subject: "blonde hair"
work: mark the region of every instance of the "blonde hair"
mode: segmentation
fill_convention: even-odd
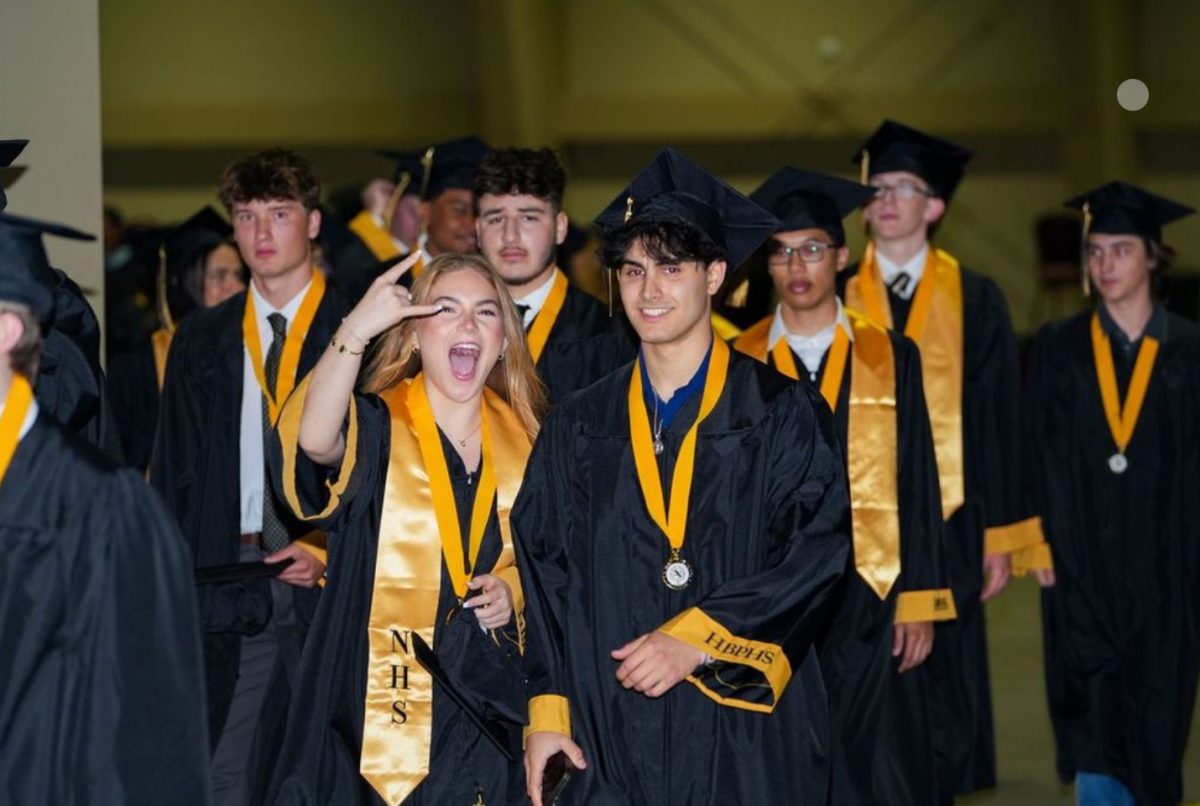
[[[484,258],[475,254],[445,253],[431,260],[411,286],[412,305],[425,305],[438,278],[461,271],[471,271],[483,277],[497,292],[507,347],[489,372],[485,385],[503,398],[518,417],[531,440],[536,436],[546,405],[546,393],[534,367],[525,339],[523,323],[502,279]],[[382,333],[359,382],[364,392],[377,394],[408,378],[415,377],[422,369],[421,353],[415,347],[416,319],[406,319]]]

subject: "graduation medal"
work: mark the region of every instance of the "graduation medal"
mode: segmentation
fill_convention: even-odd
[[[725,385],[730,353],[729,347],[714,334],[708,373],[704,384],[699,412],[684,438],[676,462],[670,486],[670,508],[668,513],[664,496],[649,419],[644,400],[641,376],[640,358],[634,363],[628,398],[631,440],[638,480],[646,507],[655,523],[667,538],[671,550],[661,575],[664,584],[671,590],[683,590],[694,580],[694,573],[690,564],[680,556],[686,536],[688,507],[693,477],[698,427],[714,409]]]
[[[1095,311],[1091,319],[1091,337],[1094,361],[1106,420],[1118,451],[1106,460],[1112,474],[1120,475],[1128,471],[1129,463],[1125,452],[1136,426],[1148,387],[1159,344],[1152,336],[1144,335],[1140,344],[1124,405],[1120,402],[1113,359],[1109,340],[1100,323],[1099,313]]]

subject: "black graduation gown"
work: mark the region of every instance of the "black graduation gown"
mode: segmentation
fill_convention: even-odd
[[[203,700],[201,654],[189,559],[177,526],[158,498],[133,471],[117,470],[109,460],[42,414],[18,445],[0,490],[0,685],[0,801],[16,804],[104,803],[137,805],[155,803],[207,804],[208,755]]]
[[[626,319],[620,314],[610,317],[604,305],[589,294],[569,284],[564,303],[555,322],[536,368],[546,387],[549,403],[554,406],[572,393],[588,386],[636,357],[637,342]]]
[[[106,383],[99,356],[99,326],[94,313],[79,287],[62,270],[55,270],[45,280],[51,284],[54,297],[54,312],[50,321],[43,323],[43,348],[35,394],[42,411],[117,461],[122,459],[120,439],[106,389]]]
[[[939,783],[945,793],[963,794],[996,785],[995,744],[983,603],[979,602],[984,579],[982,569],[985,530],[1025,521],[1034,514],[1021,486],[1025,464],[1021,439],[1021,380],[1017,346],[1004,295],[993,281],[965,267],[961,269],[964,319],[964,384],[962,396],[963,435],[964,505],[946,522],[945,545],[946,570],[954,595],[958,618],[937,625],[934,649],[930,661],[935,747],[939,760]],[[902,332],[912,304],[889,291],[888,296],[895,329]]]
[[[1191,723],[1200,663],[1200,499],[1194,486],[1200,475],[1200,327],[1180,317],[1167,313],[1166,339],[1160,346],[1142,411],[1127,451],[1128,469],[1122,476],[1111,473],[1106,460],[1116,450],[1103,411],[1090,340],[1090,312],[1042,328],[1034,345],[1029,395],[1031,445],[1038,449],[1030,483],[1054,558],[1057,584],[1042,594],[1047,695],[1057,748],[1057,770],[1065,782],[1080,770],[1118,777],[1131,789],[1139,804],[1177,804],[1182,796],[1182,757]],[[1113,344],[1122,402],[1131,371]]]
[[[153,345],[148,341],[136,348],[113,355],[109,360],[108,389],[126,466],[142,471],[148,467],[152,450],[159,405],[159,387]]]
[[[306,643],[281,752],[267,804],[296,806],[381,806],[384,802],[359,772],[369,651],[367,632],[383,503],[385,498],[391,430],[390,410],[378,396],[361,394],[358,398],[358,459],[338,509],[318,524],[329,532],[330,559],[327,582]],[[434,686],[430,773],[403,803],[408,806],[474,803],[478,785],[487,804],[519,803],[524,795],[524,778],[521,763],[510,764],[437,684]],[[466,468],[445,435],[441,437],[463,534],[464,558],[478,474],[468,479]],[[307,512],[321,512],[328,506],[327,469],[317,466],[297,450],[297,491]],[[477,569],[493,568],[501,552],[502,543],[493,505],[477,561]],[[457,601],[443,558],[434,647],[437,654],[442,626]],[[278,440],[272,440],[272,479],[282,478],[282,462]],[[516,633],[511,631],[501,641],[515,652]],[[514,736],[513,754],[520,759],[519,736]],[[456,618],[474,619],[472,612],[463,610]]]
[[[182,320],[170,346],[149,477],[178,519],[197,568],[238,562],[240,543],[240,429],[244,361],[242,323],[247,291],[213,307],[194,311]],[[220,736],[234,691],[240,657],[241,635],[235,632],[216,632],[211,624],[204,638],[211,739],[214,744]],[[328,287],[301,348],[297,380],[309,372],[324,351],[347,309],[334,290]],[[287,685],[273,686],[264,709],[263,725],[277,727],[286,712]],[[320,592],[291,586],[301,634],[309,622]],[[311,530],[305,524],[284,519],[293,539]],[[298,654],[298,646],[281,648],[280,663],[290,654]],[[207,600],[201,602],[201,618],[206,620]],[[201,593],[219,595],[207,584]],[[279,511],[286,514],[286,504],[280,504]]]
[[[513,514],[517,558],[525,594],[528,638],[525,658],[531,696],[558,695],[569,700],[572,733],[589,763],[564,789],[560,803],[825,804],[828,792],[829,737],[825,687],[815,653],[807,651],[827,618],[830,596],[848,557],[848,502],[840,456],[828,411],[808,390],[754,360],[734,352],[723,396],[699,430],[684,556],[696,571],[690,586],[673,592],[660,580],[669,545],[645,509],[630,442],[627,399],[632,367],[619,370],[552,410],[536,442]],[[794,674],[770,715],[716,702],[687,680],[655,700],[623,688],[614,676],[619,664],[608,653],[696,605],[733,635],[781,646]],[[696,671],[707,690],[743,702],[762,702],[764,685],[742,666],[724,662]],[[697,394],[665,431],[660,467],[666,487],[684,435],[699,410]]]
[[[914,342],[892,330],[891,337],[896,377],[901,573],[885,601],[856,573],[852,548],[843,584],[838,590],[832,622],[817,646],[829,695],[833,751],[831,804],[877,804],[926,806],[937,802],[938,793],[932,735],[927,665],[897,674],[898,661],[891,654],[897,597],[902,592],[947,589],[943,553],[943,527],[936,463],[922,383],[920,357]],[[853,361],[848,357],[833,417],[845,460]],[[804,382],[819,392],[829,354],[827,350],[815,381],[810,379],[798,355],[794,360]]]

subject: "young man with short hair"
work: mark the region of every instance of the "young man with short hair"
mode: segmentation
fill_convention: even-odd
[[[556,248],[567,235],[568,219],[561,206],[567,177],[551,149],[494,149],[481,163],[473,181],[479,249],[503,278],[524,320],[529,350],[553,405],[571,393],[588,385],[634,358],[635,346],[624,317],[611,318],[598,301],[572,285],[556,263]]]
[[[317,603],[316,585],[325,571],[320,540],[291,518],[265,478],[264,442],[290,389],[311,369],[328,344],[346,309],[313,266],[311,242],[320,228],[319,185],[307,161],[290,151],[273,149],[236,161],[222,175],[220,196],[232,219],[235,240],[251,275],[250,288],[219,305],[194,312],[183,321],[170,347],[150,477],[179,519],[198,568],[262,562],[264,574],[272,564],[291,561],[274,580],[231,580],[201,586],[213,760],[213,803],[255,803],[254,787],[267,781],[288,700],[287,674],[298,661],[304,633]]]
[[[768,272],[780,301],[775,312],[748,329],[733,346],[818,391],[831,408],[847,468],[852,502],[852,568],[836,597],[833,621],[818,645],[830,702],[832,745],[832,803],[846,806],[880,804],[923,806],[937,802],[937,782],[929,717],[930,701],[925,661],[934,644],[934,622],[954,618],[953,600],[945,578],[940,493],[917,348],[906,336],[887,330],[842,305],[836,293],[836,278],[849,261],[842,219],[871,200],[875,191],[861,184],[794,168],[783,168],[749,196],[782,222],[765,249]]]
[[[1094,310],[1042,327],[1032,352],[1027,441],[1035,450],[1028,477],[1051,551],[1040,545],[1014,558],[1015,571],[1033,570],[1046,588],[1042,596],[1046,686],[1057,751],[1057,770],[1064,783],[1074,778],[1079,805],[1178,804],[1183,796],[1182,766],[1200,675],[1200,634],[1196,571],[1200,566],[1200,498],[1194,489],[1200,468],[1200,331],[1194,323],[1167,311],[1154,295],[1154,284],[1165,269],[1162,226],[1191,214],[1193,209],[1123,182],[1112,182],[1068,200],[1067,206],[1085,211],[1085,280],[1100,296]]]
[[[844,302],[881,325],[903,332],[920,348],[926,403],[930,415],[946,530],[946,560],[958,618],[939,625],[930,664],[934,685],[934,734],[942,801],[996,784],[994,740],[983,603],[1000,593],[1008,582],[1011,552],[1042,542],[1040,527],[1021,491],[1023,446],[1012,436],[1020,431],[1020,380],[1016,344],[1004,298],[996,283],[960,265],[954,257],[928,242],[933,228],[941,221],[972,153],[965,148],[892,121],[885,121],[857,153],[864,178],[877,192],[863,212],[872,238],[854,276],[846,284]]]
[[[0,579],[0,644],[5,648],[0,670],[0,719],[5,737],[0,769],[6,803],[207,804],[208,762],[197,617],[188,554],[172,516],[136,472],[121,469],[43,411],[34,395],[42,352],[41,323],[50,313],[55,298],[38,276],[49,270],[40,236],[75,232],[68,228],[0,213]]]
[[[828,733],[824,685],[812,645],[848,556],[846,484],[829,416],[812,392],[753,360],[731,351],[711,329],[711,300],[725,278],[778,224],[772,215],[669,148],[640,173],[597,221],[605,229],[605,262],[618,276],[622,304],[640,338],[639,359],[558,405],[540,431],[512,517],[529,625],[526,664],[531,696],[526,751],[527,781],[534,806],[541,806],[546,762],[561,751],[577,769],[558,803],[655,803],[722,804],[782,801],[803,806],[827,803]]]

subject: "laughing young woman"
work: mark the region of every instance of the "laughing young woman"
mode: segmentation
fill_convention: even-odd
[[[417,659],[418,636],[431,646],[455,685],[489,717],[500,716],[498,702],[522,700],[515,658],[522,640],[522,596],[514,562],[508,519],[545,398],[525,347],[521,321],[500,279],[482,258],[448,253],[431,261],[409,291],[394,283],[415,261],[411,258],[379,277],[339,329],[323,357],[283,410],[272,460],[276,479],[293,511],[329,532],[327,586],[299,667],[293,706],[268,802],[279,804],[428,804],[512,801],[524,789],[518,765],[511,764]],[[360,378],[363,352],[378,335],[380,341]]]

